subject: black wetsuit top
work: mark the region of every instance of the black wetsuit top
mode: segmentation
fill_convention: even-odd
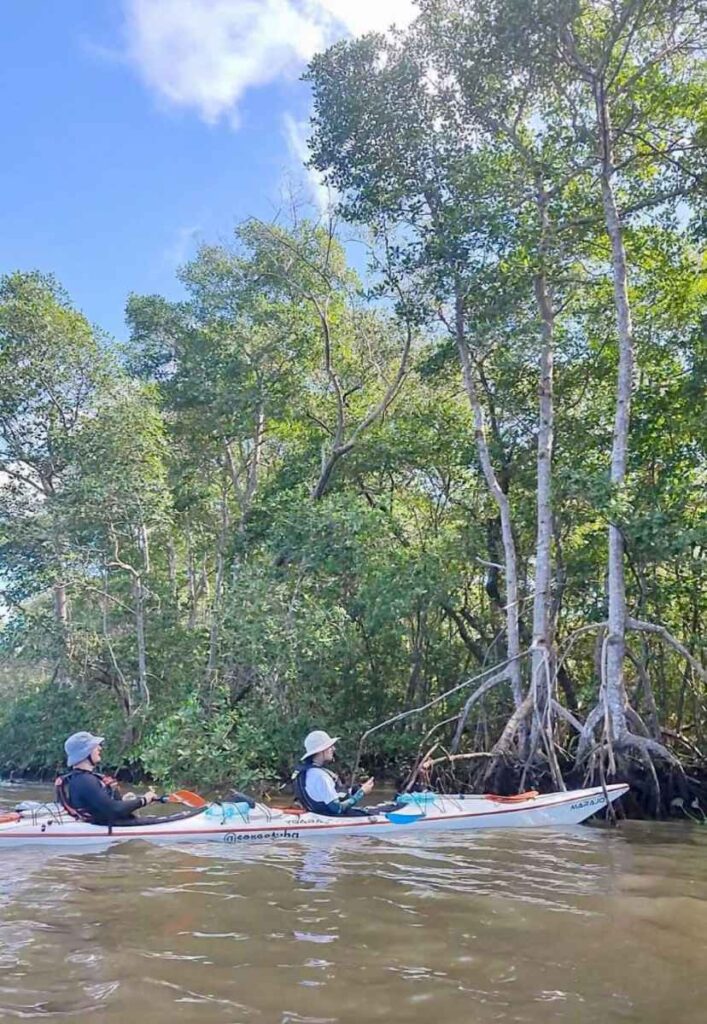
[[[122,823],[132,818],[133,812],[147,804],[143,797],[126,800],[122,800],[117,790],[106,785],[99,774],[83,769],[73,769],[65,778],[65,783],[69,805],[83,816],[88,816],[93,823],[104,825],[113,825]]]

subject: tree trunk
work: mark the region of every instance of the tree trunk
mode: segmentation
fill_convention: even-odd
[[[258,403],[250,464],[248,470],[244,508],[241,511],[241,530],[249,512],[257,487],[265,433],[265,409],[263,401]]]
[[[535,293],[541,321],[542,346],[540,355],[539,394],[539,414],[537,448],[537,516],[533,618],[532,678],[537,700],[536,706],[541,715],[547,710],[551,696],[550,687],[554,672],[554,657],[551,616],[553,518],[552,495],[552,456],[554,425],[553,386],[554,312],[544,268],[542,264],[549,226],[546,196],[541,185],[538,191],[538,209],[541,220],[541,267],[535,277]]]
[[[217,675],[222,596],[225,568],[225,550],[230,520],[225,485],[222,494],[221,517],[221,526],[217,543],[216,560],[216,575],[211,613],[211,619],[209,643],[209,654],[206,673],[208,681],[213,681]]]
[[[619,358],[610,476],[612,487],[616,492],[624,485],[626,475],[633,373],[633,336],[628,290],[627,261],[622,230],[613,187],[613,162],[610,115],[603,83],[597,80],[594,91],[599,136],[602,200],[606,229],[611,243],[613,279]],[[603,669],[606,701],[610,712],[612,737],[617,740],[626,730],[624,664],[625,657],[626,601],[623,536],[619,524],[611,523],[609,527],[608,548],[608,631]]]
[[[54,588],[54,602],[55,620],[60,629],[65,630],[68,623],[68,606],[67,601],[66,588],[63,583],[55,583]]]
[[[177,571],[177,554],[175,545],[173,539],[169,539],[167,548],[168,560],[168,568],[170,588],[170,592],[173,600],[176,601],[178,594]]]
[[[513,659],[508,670],[515,707],[519,708],[523,700],[521,670],[519,660],[520,651],[517,558],[512,529],[510,506],[507,495],[503,492],[493,468],[486,438],[483,411],[479,397],[465,333],[463,298],[458,289],[456,298],[455,321],[457,347],[461,364],[464,382],[474,419],[476,444],[483,473],[490,491],[499,509],[505,566],[507,650],[508,660]]]
[[[418,610],[411,626],[411,666],[406,695],[406,705],[412,705],[418,700],[418,691],[422,676],[423,658],[423,640],[426,617],[424,613]]]
[[[103,593],[101,602],[103,638],[111,660],[113,687],[120,702],[125,720],[130,721],[133,710],[132,694],[116,658],[110,636],[109,619],[109,577],[108,572],[104,570],[103,579]]]
[[[136,573],[133,578],[133,592],[135,615],[138,662],[137,690],[141,704],[148,706],[150,697],[147,681],[147,664],[145,630],[144,597],[144,592],[141,575]]]
[[[58,654],[54,680],[60,689],[70,686],[70,672],[69,668],[71,660],[69,628],[69,609],[66,585],[64,581],[64,565],[63,550],[64,546],[60,538],[59,530],[53,525],[53,546],[57,564],[57,577],[53,585],[53,599],[54,613],[58,642]],[[48,496],[54,492],[49,486],[45,491]]]
[[[187,629],[192,631],[196,628],[197,618],[197,599],[196,570],[194,553],[191,532],[188,528],[186,537],[187,543],[187,575],[189,602],[189,612],[187,625]]]
[[[69,666],[68,633],[68,604],[65,584],[57,582],[53,586],[54,600],[54,615],[57,628],[59,649],[54,677],[54,681],[60,689],[67,687],[70,683]]]
[[[135,572],[133,576],[133,594],[135,606],[136,635],[138,659],[138,670],[137,689],[140,701],[145,707],[149,705],[150,697],[147,679],[147,661],[145,631],[145,611],[144,590],[142,572]],[[145,524],[141,522],[138,532],[138,545],[142,558],[144,572],[149,573],[150,566],[148,533]]]

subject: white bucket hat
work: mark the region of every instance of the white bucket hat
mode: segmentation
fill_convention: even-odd
[[[305,751],[305,756],[309,757],[321,752],[334,745],[338,741],[339,737],[330,737],[326,731],[320,730],[316,730],[309,733],[304,741]]]

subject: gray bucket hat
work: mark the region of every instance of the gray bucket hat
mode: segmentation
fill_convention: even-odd
[[[81,731],[71,735],[65,742],[64,747],[66,754],[68,767],[72,767],[76,764],[87,758],[93,750],[104,742],[104,737],[97,736],[85,731]]]

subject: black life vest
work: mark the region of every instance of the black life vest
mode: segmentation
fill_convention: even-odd
[[[293,773],[292,778],[293,791],[297,803],[306,810],[329,817],[334,816],[326,803],[312,799],[306,791],[306,775],[310,768],[314,767],[311,758],[305,758],[298,764]],[[396,798],[394,802],[363,808],[352,806],[342,810],[340,815],[351,817],[368,817],[397,809],[400,806]],[[336,785],[340,787],[340,780],[336,774],[321,766],[315,766],[328,773]],[[356,786],[351,792],[354,792],[360,787]]]
[[[55,800],[69,815],[78,820],[92,823],[93,817],[89,812],[76,808],[70,803],[68,787],[72,778],[84,769],[72,769],[59,775],[55,780]],[[117,783],[109,776],[95,772],[93,773],[108,790]]]
[[[331,816],[331,811],[326,803],[312,799],[306,791],[306,780],[307,772],[314,767],[311,757],[302,760],[297,766],[292,776],[293,789],[295,798],[300,805],[307,810],[322,815]],[[339,781],[335,774],[320,766],[315,766],[329,774],[337,785]]]

